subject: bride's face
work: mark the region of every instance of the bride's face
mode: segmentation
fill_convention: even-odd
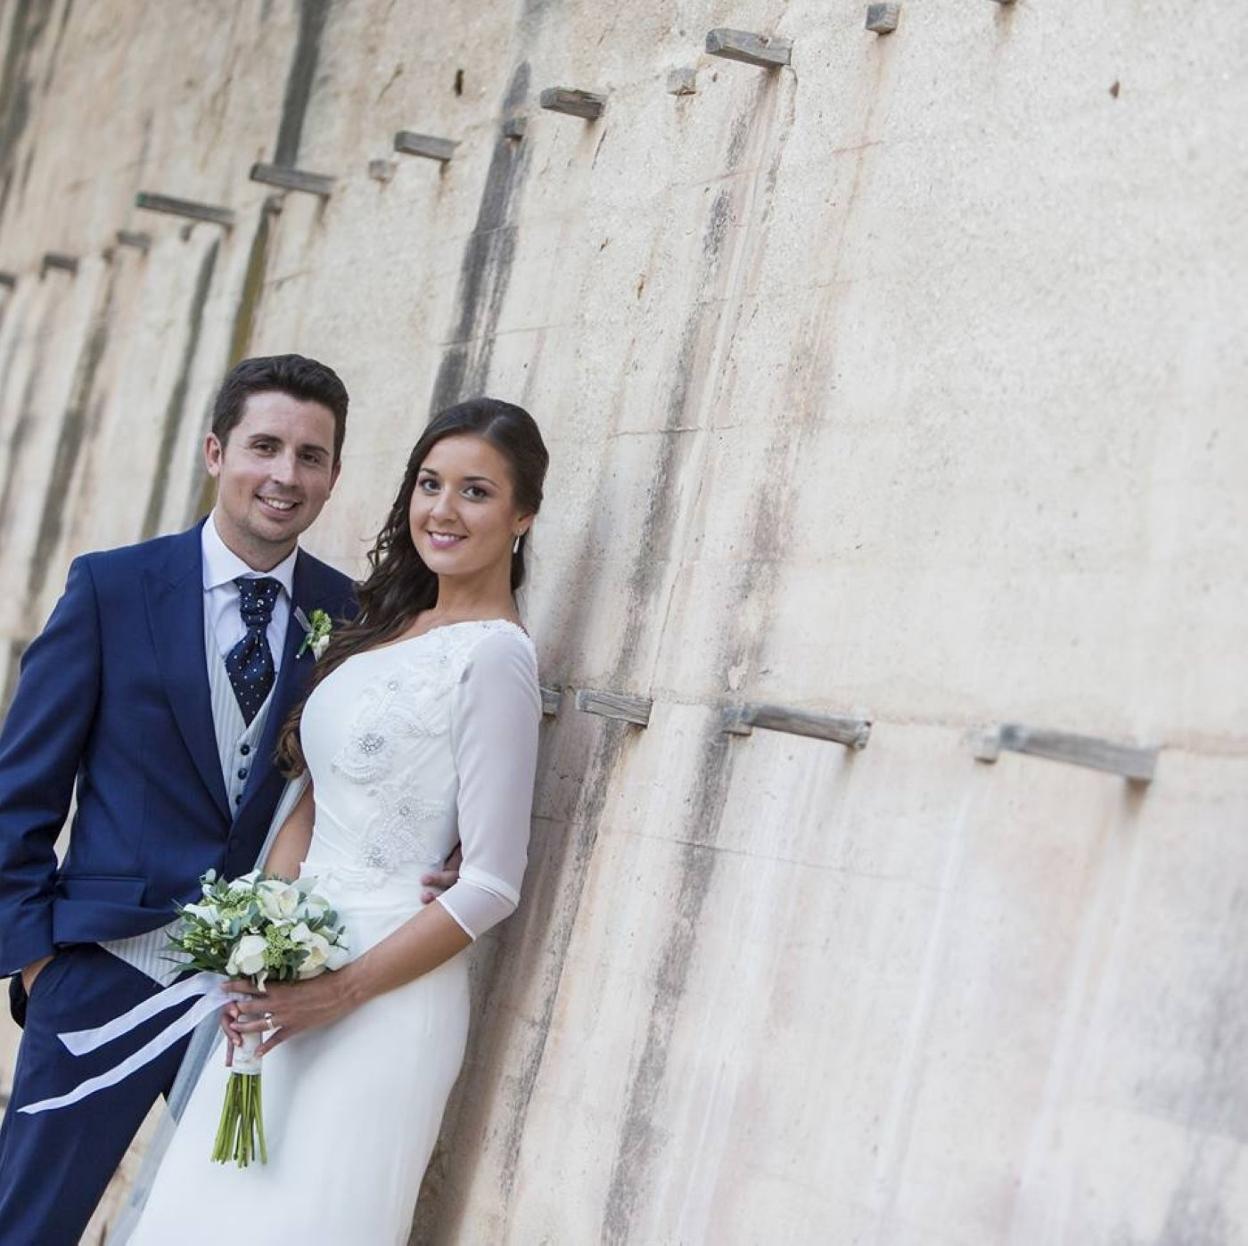
[[[514,539],[528,528],[532,518],[519,516],[514,501],[510,465],[501,452],[483,438],[472,434],[454,434],[434,444],[419,470],[409,512],[410,531],[416,549],[427,566],[439,576],[474,575],[501,563],[509,567]]]

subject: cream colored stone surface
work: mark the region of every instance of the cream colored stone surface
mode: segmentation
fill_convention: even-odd
[[[328,203],[248,182],[250,163],[274,158],[302,20],[294,0],[29,1],[0,8],[0,268],[18,275],[0,310],[0,677],[52,607],[73,554],[189,524],[203,501],[198,452],[212,390],[237,356],[295,349],[333,362],[353,393],[343,478],[308,546],[356,572],[432,405],[480,391],[524,402],[544,426],[553,459],[525,604],[547,682],[570,690],[545,732],[530,878],[522,911],[476,949],[477,1029],[413,1231],[419,1243],[1228,1244],[1248,1239],[1247,870],[1248,387],[1248,15],[1171,1],[905,3],[894,35],[870,35],[858,0],[613,5],[339,0],[302,6],[309,96],[295,163],[340,179]],[[974,762],[965,731],[1002,719],[1163,746],[1151,787],[1028,757]],[[874,718],[865,752],[781,734],[722,735],[720,709],[742,699]],[[715,25],[793,39],[792,69],[769,74],[701,52]],[[403,157],[385,185],[365,174],[401,127],[460,140],[450,165]],[[232,232],[135,211],[138,189],[202,199],[237,211]],[[645,731],[576,712],[572,689],[601,688],[655,698]],[[537,110],[542,87],[605,90],[606,116],[594,125]],[[46,250],[81,256],[79,274],[38,273]],[[111,247],[118,227],[151,231],[150,254]],[[696,66],[697,94],[667,95],[668,70]],[[500,136],[507,115],[528,118],[521,142]]]

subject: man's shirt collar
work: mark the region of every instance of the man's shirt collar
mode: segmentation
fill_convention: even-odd
[[[289,598],[293,597],[293,575],[298,552],[297,547],[281,562],[267,572],[259,572],[250,567],[236,554],[227,547],[217,530],[214,511],[207,519],[201,530],[201,537],[203,556],[203,585],[205,592],[231,583],[240,576],[266,576],[279,580]]]

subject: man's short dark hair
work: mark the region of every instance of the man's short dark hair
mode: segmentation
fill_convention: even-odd
[[[337,464],[341,458],[349,399],[347,391],[337,374],[329,367],[315,360],[294,354],[249,358],[238,363],[227,375],[214,401],[211,430],[223,447],[231,431],[240,422],[247,399],[255,393],[280,392],[302,401],[314,401],[330,409],[334,419],[333,463]]]

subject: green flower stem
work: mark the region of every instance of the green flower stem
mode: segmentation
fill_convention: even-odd
[[[267,1149],[263,1122],[261,1076],[232,1073],[227,1082],[222,1112],[212,1154],[212,1161],[224,1163],[232,1159],[240,1167],[247,1167],[257,1155],[261,1163],[267,1163]]]
[[[258,1137],[260,1160],[262,1164],[267,1164],[267,1150],[264,1131],[262,1103],[261,1076],[258,1074],[251,1079],[255,1084],[254,1094],[255,1098],[255,1119]]]

